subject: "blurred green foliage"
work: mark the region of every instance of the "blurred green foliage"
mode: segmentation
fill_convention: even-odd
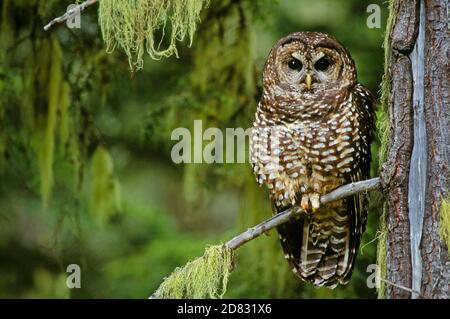
[[[0,51],[0,297],[109,298],[144,298],[149,296],[173,269],[202,254],[206,245],[219,243],[270,216],[270,205],[265,190],[256,186],[249,164],[173,164],[170,157],[172,130],[178,127],[191,128],[195,119],[203,119],[203,127],[250,127],[261,90],[261,72],[265,59],[276,40],[290,32],[306,30],[330,33],[348,47],[357,65],[359,81],[376,93],[383,74],[383,29],[368,29],[366,7],[371,3],[380,4],[383,28],[388,12],[381,0],[315,0],[213,1],[202,14],[192,47],[178,45],[179,57],[154,61],[147,57],[144,69],[130,75],[127,55],[118,50],[110,55],[105,53],[94,7],[82,14],[81,29],[69,29],[60,25],[45,34],[41,27],[66,9],[63,1],[22,1],[2,0],[1,5]],[[350,284],[333,290],[314,288],[295,279],[284,259],[275,232],[253,241],[239,250],[226,297],[344,298],[375,297],[375,291],[366,286],[366,266],[375,263],[377,230],[382,201],[376,195],[372,195],[368,227]],[[78,263],[81,267],[81,289],[68,289],[65,284],[66,266]],[[377,175],[379,141],[373,145],[373,176]]]

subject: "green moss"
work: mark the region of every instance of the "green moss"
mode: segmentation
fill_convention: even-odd
[[[377,131],[378,137],[380,141],[379,156],[379,167],[381,168],[383,163],[387,160],[388,150],[389,146],[389,142],[390,126],[388,113],[385,109],[381,109],[376,111],[377,119]]]
[[[110,53],[117,47],[121,47],[128,57],[131,70],[140,69],[143,65],[143,56],[146,51],[154,60],[178,54],[176,43],[188,39],[191,46],[202,8],[208,4],[208,0],[125,0],[101,0],[99,7],[99,22],[104,40]],[[168,44],[166,48],[161,49],[161,44],[167,38]],[[158,32],[162,33],[159,40],[156,35]],[[167,29],[169,35],[165,36]]]
[[[443,200],[440,211],[440,221],[439,234],[442,240],[446,245],[449,252],[450,254],[450,197],[446,198],[448,199]]]
[[[203,256],[187,263],[184,267],[175,269],[173,273],[168,278],[167,277],[154,294],[155,297],[163,299],[179,299],[202,298],[222,298],[226,292],[229,276],[232,269],[234,254],[232,250],[223,245],[216,245],[207,247]]]

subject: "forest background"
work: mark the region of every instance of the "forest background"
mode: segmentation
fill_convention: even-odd
[[[80,29],[57,26],[46,32],[42,29],[45,24],[65,11],[68,4],[64,1],[2,0],[0,28],[0,297],[99,298],[147,298],[175,268],[202,254],[206,245],[225,241],[237,233],[269,217],[271,212],[266,190],[257,186],[249,164],[174,164],[171,159],[171,132],[178,127],[192,128],[195,119],[203,120],[203,129],[210,127],[227,128],[250,127],[261,91],[261,71],[271,46],[281,37],[295,31],[320,31],[333,35],[348,48],[356,63],[359,81],[377,95],[383,72],[384,51],[382,46],[388,10],[382,0],[266,0],[262,1],[240,0],[213,1],[204,9],[191,47],[185,42],[177,45],[179,56],[154,60],[146,55],[142,70],[131,70],[127,56],[119,48],[111,54],[107,53],[97,21],[96,5],[83,12]],[[296,279],[285,261],[275,232],[257,239],[240,249],[225,298],[376,298],[376,290],[367,286],[368,266],[376,263],[378,227],[382,207],[379,195],[372,193],[368,225],[350,284],[333,290],[315,288]],[[81,266],[81,289],[70,289],[66,286],[67,268],[71,263]],[[378,4],[381,9],[381,28],[368,28],[369,4]],[[373,146],[372,176],[378,176],[378,139]]]

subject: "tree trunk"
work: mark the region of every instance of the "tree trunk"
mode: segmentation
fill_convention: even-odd
[[[442,201],[449,197],[450,179],[450,0],[393,0],[391,16],[393,20],[389,31],[388,56],[390,88],[388,108],[390,120],[390,133],[388,158],[383,167],[381,179],[387,191],[387,229],[386,280],[387,284],[386,298],[450,298],[450,262],[448,248],[439,234]]]

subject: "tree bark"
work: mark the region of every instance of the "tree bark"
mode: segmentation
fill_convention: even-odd
[[[440,226],[440,210],[442,199],[448,198],[450,186],[450,0],[427,0],[425,11],[426,16],[425,67],[425,110],[428,152],[427,151],[428,174],[424,223],[424,230],[421,248],[423,261],[421,294],[426,297],[439,298],[450,298],[450,263],[448,249],[438,235],[438,230]]]
[[[389,97],[390,137],[388,158],[382,169],[382,182],[387,191],[387,281],[397,285],[410,288],[418,293],[413,293],[389,284],[386,291],[388,298],[450,298],[450,261],[447,247],[439,235],[441,202],[448,196],[450,184],[450,7],[449,0],[394,0],[392,25],[389,36],[389,66],[390,92]]]

